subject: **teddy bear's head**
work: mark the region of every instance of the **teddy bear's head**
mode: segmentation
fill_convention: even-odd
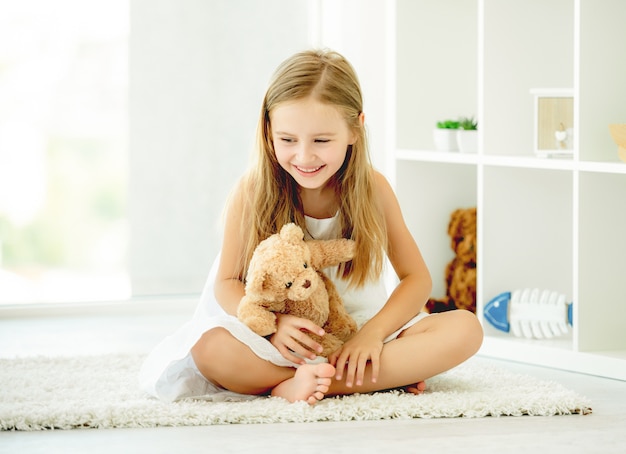
[[[279,233],[271,236],[259,243],[251,259],[246,280],[246,293],[267,301],[289,299],[295,301],[304,300],[314,293],[319,285],[323,285],[316,271],[311,265],[311,252],[305,241],[302,229],[294,224],[285,224]]]
[[[451,240],[451,247],[458,259],[465,263],[475,262],[476,258],[477,235],[476,220],[476,207],[464,209],[457,209],[452,214],[448,228],[448,233]]]

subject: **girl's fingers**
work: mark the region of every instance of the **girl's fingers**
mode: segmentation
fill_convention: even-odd
[[[335,379],[340,380],[345,377],[345,382],[348,387],[355,385],[360,386],[363,384],[366,371],[369,363],[371,366],[371,380],[374,384],[377,381],[380,367],[379,359],[380,358],[364,354],[351,355],[353,356],[341,354],[335,361],[334,365],[336,369]]]
[[[350,358],[347,363],[346,374],[345,378],[346,384],[346,386],[351,387],[353,386],[355,379],[355,375],[359,364],[358,360],[357,360]]]
[[[372,371],[371,374],[371,382],[376,384],[378,377],[380,365],[379,358],[377,357],[372,357],[370,362]]]
[[[339,348],[339,349],[332,353],[328,356],[328,360],[331,365],[336,367],[338,359],[342,351],[342,348]]]
[[[356,374],[356,383],[357,387],[362,385],[368,360],[368,358],[364,356],[361,356],[358,361],[357,363]]]
[[[336,368],[336,372],[335,379],[340,381],[343,377],[345,369],[347,365],[348,359],[348,355],[346,352],[342,351],[336,360],[336,362],[334,365]]]
[[[278,321],[282,324],[288,325],[293,328],[301,331],[305,331],[322,336],[325,334],[325,330],[310,320],[309,319],[297,317],[289,315],[281,314]]]
[[[277,348],[283,357],[288,360],[294,363],[299,364],[305,364],[305,362],[302,358],[297,356],[289,349],[283,345],[282,345],[278,347]]]
[[[300,326],[298,326],[300,330],[304,330],[320,336],[323,336],[325,333],[324,329],[307,319],[297,319],[301,321]]]
[[[320,335],[324,335],[324,330],[310,320],[288,315],[282,314],[277,317],[278,323],[277,333],[273,336],[274,344],[285,358],[293,362],[303,363],[302,358],[316,359],[316,353],[321,353],[323,349],[321,345],[312,338],[308,333],[312,333]]]
[[[292,338],[299,342],[295,342],[300,346],[302,350],[307,350],[300,345],[302,344],[312,351],[318,353],[322,353],[323,349],[322,345],[317,342],[312,338],[305,332],[299,330],[293,334]],[[309,350],[307,353],[311,353]]]

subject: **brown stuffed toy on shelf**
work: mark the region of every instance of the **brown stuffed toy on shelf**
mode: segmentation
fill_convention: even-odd
[[[431,313],[443,312],[456,309],[465,309],[475,313],[476,309],[476,262],[477,244],[476,207],[462,209],[457,209],[452,213],[448,228],[448,233],[451,240],[451,247],[455,254],[454,259],[447,265],[445,274],[446,288],[446,296],[442,299],[430,298],[426,304],[426,310]]]
[[[336,350],[356,332],[358,326],[345,309],[342,300],[333,283],[320,269],[352,260],[355,252],[355,242],[347,239],[321,240],[304,240],[303,230],[295,224],[291,223],[282,227],[279,233],[272,235],[260,243],[255,250],[250,263],[246,280],[245,293],[238,307],[237,317],[258,335],[267,336],[276,332],[276,313],[289,314],[309,319],[324,329],[325,334],[322,338],[312,333],[308,334],[322,345],[324,351],[319,355],[326,357]]]

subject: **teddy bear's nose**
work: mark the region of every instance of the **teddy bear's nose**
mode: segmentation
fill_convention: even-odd
[[[311,281],[309,280],[305,280],[303,284],[303,287],[307,289],[311,286]]]

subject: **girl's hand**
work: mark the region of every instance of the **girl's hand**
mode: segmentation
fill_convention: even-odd
[[[277,348],[284,358],[298,364],[305,364],[303,357],[311,359],[315,359],[317,355],[312,352],[317,352],[321,353],[323,349],[321,345],[310,337],[309,332],[322,336],[325,334],[323,329],[308,319],[301,318],[286,314],[276,313],[277,321],[277,331],[270,337],[269,341]]]
[[[371,379],[372,383],[376,382],[378,377],[380,365],[380,357],[383,347],[383,342],[375,336],[369,335],[360,330],[356,335],[347,342],[338,350],[329,356],[329,363],[336,367],[336,380],[341,380],[345,373],[345,378],[346,386],[352,387],[356,380],[356,386],[362,385],[368,361],[371,365]]]

